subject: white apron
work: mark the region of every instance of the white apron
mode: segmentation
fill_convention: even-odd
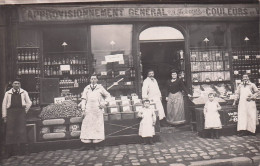
[[[88,91],[87,96],[86,113],[86,115],[83,120],[81,128],[81,133],[80,138],[83,143],[85,138],[86,139],[88,140],[91,139],[95,139],[104,140],[105,138],[104,127],[103,110],[101,109],[99,109],[100,101],[100,93],[99,91],[95,89],[94,91]]]
[[[153,121],[154,122],[156,121],[156,117],[155,113],[153,109],[149,109],[143,108],[139,114],[142,114],[143,117],[140,123],[139,130],[139,135],[142,137],[153,137],[154,134],[155,136],[155,129],[153,125]]]
[[[238,108],[238,117],[237,130],[247,130],[253,133],[255,133],[257,121],[257,114],[256,105],[255,101],[248,101],[246,100],[249,95],[253,95],[250,89],[250,86],[245,86],[247,87],[241,86],[240,91],[240,96]]]

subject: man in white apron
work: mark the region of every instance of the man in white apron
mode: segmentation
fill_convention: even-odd
[[[144,80],[142,88],[142,97],[143,99],[147,99],[156,104],[156,109],[157,109],[159,114],[159,118],[161,126],[168,126],[168,125],[166,121],[164,109],[161,100],[162,100],[162,96],[157,82],[155,78],[154,77],[154,72],[153,70],[149,70],[147,76],[148,77]]]
[[[235,99],[233,105],[235,105],[237,100],[239,99],[238,110],[238,121],[237,126],[238,136],[243,136],[248,134],[247,130],[248,131],[252,133],[254,136],[256,129],[256,125],[258,125],[259,121],[258,121],[256,105],[255,100],[258,95],[258,90],[255,84],[250,82],[247,74],[244,74],[242,79],[242,83],[237,87],[236,94],[236,101]]]

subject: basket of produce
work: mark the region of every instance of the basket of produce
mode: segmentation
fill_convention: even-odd
[[[82,110],[78,107],[76,102],[68,100],[69,101],[65,101],[61,103],[59,103],[51,104],[43,108],[41,113],[40,113],[39,117],[44,120],[47,119],[65,118],[74,117],[81,117],[82,113]]]

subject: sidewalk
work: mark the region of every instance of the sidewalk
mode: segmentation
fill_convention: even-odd
[[[60,165],[65,166],[88,165],[102,166],[119,165],[125,166],[140,165],[160,165],[181,166],[185,165],[200,166],[207,166],[205,165],[218,166],[223,165],[227,166],[236,165],[243,166],[260,165],[260,133],[255,136],[246,136],[242,137],[232,136],[223,136],[219,139],[211,139],[198,137],[196,132],[189,131],[184,128],[162,128],[161,141],[157,142],[153,145],[132,144],[113,146],[106,146],[97,151],[94,150],[80,151],[76,149],[70,149],[51,151],[45,151],[37,153],[32,153],[27,156],[14,156],[8,159],[2,160],[1,166],[14,166],[18,165],[21,166]]]

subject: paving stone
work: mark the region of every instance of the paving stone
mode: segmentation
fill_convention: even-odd
[[[210,159],[210,156],[202,156],[204,160],[205,159]]]

